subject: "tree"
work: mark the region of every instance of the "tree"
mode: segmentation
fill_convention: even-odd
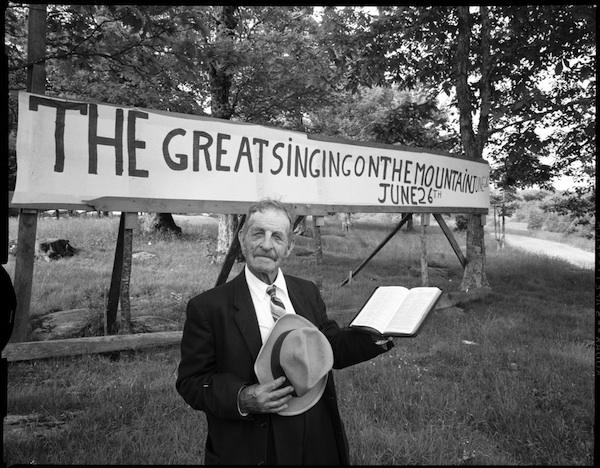
[[[515,187],[549,182],[554,175],[580,164],[591,174],[590,153],[594,145],[589,130],[595,117],[594,98],[595,81],[591,64],[595,55],[595,32],[594,7],[575,5],[553,6],[535,5],[531,6],[457,7],[380,7],[380,17],[371,23],[372,40],[365,49],[362,66],[369,68],[371,77],[378,69],[378,83],[395,82],[400,88],[427,87],[434,96],[443,91],[451,97],[459,111],[458,123],[461,137],[461,151],[470,158],[488,157],[493,163],[492,176],[500,187]],[[461,288],[466,289],[487,284],[485,273],[485,250],[482,227],[478,216],[470,216],[467,237],[467,265]],[[538,131],[538,125],[545,120],[560,120],[565,130],[554,134],[552,138],[544,138]],[[560,160],[553,165],[544,164],[539,158],[550,155],[559,146],[562,150]],[[586,131],[578,129],[582,117]],[[382,56],[388,57],[385,61],[373,59]]]

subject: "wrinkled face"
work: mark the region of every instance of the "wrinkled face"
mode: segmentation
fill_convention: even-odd
[[[240,246],[246,259],[246,263],[251,272],[264,282],[270,284],[274,281],[279,267],[285,258],[289,256],[293,247],[293,241],[290,237],[290,223],[286,214],[278,210],[268,209],[262,212],[255,212],[250,217],[239,235]]]

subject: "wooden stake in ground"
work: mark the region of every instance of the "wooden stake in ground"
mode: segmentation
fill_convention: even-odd
[[[426,238],[426,230],[428,225],[430,221],[430,217],[429,213],[421,213],[421,231],[420,235],[421,247],[421,256],[420,260],[421,268],[421,286],[429,286],[428,275],[427,247]]]
[[[123,251],[122,272],[120,282],[120,299],[122,323],[128,334],[132,332],[129,290],[131,273],[132,257],[132,249],[133,229],[137,223],[137,213],[125,213],[125,224],[123,242]]]
[[[444,234],[449,242],[459,261],[464,270],[467,262],[457,242],[448,226],[440,213],[434,213],[433,215]]]
[[[106,327],[106,333],[109,335],[117,334],[118,330],[117,321],[116,322],[120,293],[121,283],[121,279],[123,268],[123,247],[126,213],[122,212],[121,214],[117,239],[110,286],[108,296],[105,319]]]
[[[412,213],[408,213],[403,216],[401,220],[394,230],[388,234],[384,240],[376,247],[374,251],[353,270],[350,270],[348,277],[340,283],[339,288],[351,282],[354,276],[356,276],[359,272],[383,247],[401,228],[407,221],[410,217]]]

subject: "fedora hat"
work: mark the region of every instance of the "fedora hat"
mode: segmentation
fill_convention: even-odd
[[[289,385],[293,386],[294,390],[286,408],[277,413],[284,416],[292,416],[305,412],[317,403],[324,391],[328,374],[333,365],[333,353],[328,340],[318,329],[315,325],[303,317],[292,313],[287,313],[280,317],[276,322],[271,332],[259,352],[254,367],[259,383],[264,384],[284,375]]]

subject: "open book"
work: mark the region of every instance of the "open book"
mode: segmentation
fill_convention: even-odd
[[[351,322],[350,327],[362,328],[386,336],[412,336],[416,334],[428,314],[434,307],[442,292],[438,287],[417,287],[410,289],[400,286],[381,286],[376,288],[359,312]]]

